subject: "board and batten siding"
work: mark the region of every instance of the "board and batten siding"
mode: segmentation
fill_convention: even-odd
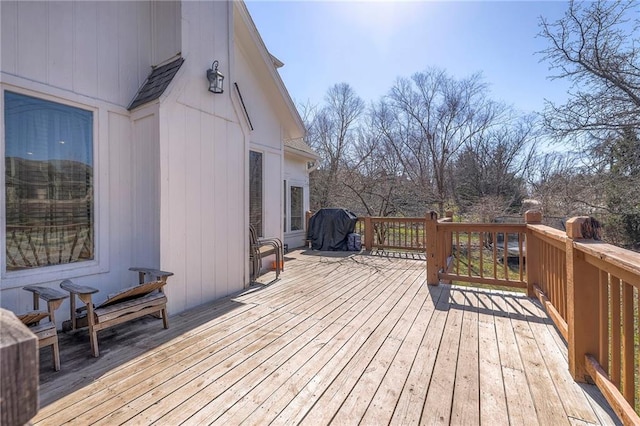
[[[283,129],[271,103],[272,93],[265,90],[265,84],[259,78],[265,78],[252,71],[258,68],[254,58],[241,43],[237,43],[234,48],[236,77],[248,115],[254,130],[250,132],[250,150],[261,152],[263,156],[263,236],[283,238],[282,219],[283,206],[282,191],[283,165]],[[263,264],[268,265],[268,260]]]
[[[0,5],[2,46],[1,57],[2,72],[38,82],[47,85],[126,107],[149,74],[151,66],[170,58],[180,51],[180,34],[179,30],[180,2],[152,2],[148,1],[120,2],[105,1],[89,2],[26,2],[1,1]]]
[[[10,88],[63,103],[68,103],[95,111],[95,163],[98,222],[95,235],[101,251],[95,267],[82,269],[80,264],[41,268],[37,275],[20,273],[2,281],[1,306],[20,312],[30,309],[31,296],[19,288],[30,283],[56,286],[64,277],[99,289],[102,296],[136,283],[137,276],[127,270],[131,266],[152,266],[175,272],[167,287],[170,315],[242,289],[248,282],[248,158],[250,148],[264,153],[265,234],[282,237],[283,138],[291,133],[291,113],[270,68],[265,66],[267,54],[246,15],[234,16],[234,10],[242,12],[245,6],[227,2],[0,2],[0,6],[2,43],[0,83],[4,89]],[[186,60],[162,97],[130,112],[126,109],[152,68],[179,53]],[[224,94],[209,93],[206,71],[216,59],[226,77]],[[238,82],[255,129],[251,131],[232,83]],[[235,45],[237,21],[242,27],[244,48]],[[60,320],[68,318],[68,302],[57,312]]]
[[[158,28],[155,22],[179,22],[179,2],[158,5],[148,2],[19,2],[1,1],[0,6],[1,46],[0,61],[0,88],[94,111],[94,160],[96,212],[96,261],[4,273],[0,287],[0,302],[3,307],[16,312],[32,310],[32,295],[20,289],[25,285],[34,284],[56,287],[62,279],[68,278],[79,284],[100,288],[99,302],[105,295],[137,283],[137,274],[128,271],[129,266],[140,265],[159,266],[160,257],[159,236],[159,154],[157,110],[154,114],[134,117],[125,109],[150,72],[153,58],[180,50],[180,34],[178,30],[160,44],[153,40],[152,28]],[[57,312],[58,321],[68,319],[68,300]],[[0,196],[4,197],[4,160],[0,166]],[[4,132],[1,142],[4,146]],[[4,229],[4,219],[0,225]]]
[[[285,198],[286,202],[290,204],[290,186],[298,186],[303,188],[303,213],[309,210],[310,206],[309,198],[310,194],[309,183],[309,174],[307,170],[307,164],[310,159],[285,151],[284,158],[284,179],[287,183],[287,194]],[[284,231],[284,241],[290,250],[296,248],[305,246],[306,240],[306,229],[298,231]],[[303,222],[303,228],[307,225]],[[291,209],[287,207],[287,212]]]
[[[2,277],[0,300],[2,307],[18,312],[24,312],[32,309],[32,295],[20,289],[25,285],[34,284],[56,287],[62,279],[70,279],[79,284],[92,286],[99,289],[102,296],[137,283],[137,275],[127,270],[130,266],[139,265],[159,266],[159,246],[158,242],[159,220],[159,195],[157,126],[149,122],[152,118],[138,119],[134,129],[128,110],[114,105],[55,91],[56,95],[49,94],[39,85],[13,78],[9,83],[3,81],[2,88],[63,103],[94,110],[94,150],[95,202],[96,222],[95,228],[96,260],[91,261],[5,273]],[[68,318],[68,300],[56,314],[60,321]],[[0,184],[4,198],[4,162],[2,162]],[[34,86],[38,91],[28,88]]]
[[[234,78],[231,68],[228,41],[229,4],[225,2],[185,2],[182,6],[182,50],[185,61],[167,95],[161,99],[159,109],[160,131],[160,264],[175,274],[166,288],[170,312],[178,312],[224,296],[242,289],[248,281],[248,243],[245,239],[248,207],[245,198],[247,141],[231,103],[231,85]],[[214,60],[219,61],[221,71],[226,76],[224,94],[214,94],[208,91],[206,71]]]
[[[163,267],[175,273],[166,289],[171,311],[177,312],[229,294],[244,287],[246,258],[245,243],[244,161],[245,149],[244,138],[237,124],[178,103],[170,103],[159,106],[162,123],[160,138],[161,164],[167,165],[161,168],[161,216],[160,236],[161,262]]]

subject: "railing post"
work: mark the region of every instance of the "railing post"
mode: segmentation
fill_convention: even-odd
[[[577,249],[573,243],[584,238],[583,229],[588,228],[590,224],[597,223],[587,216],[570,218],[566,224],[567,239],[566,244],[567,282],[567,314],[568,336],[568,353],[569,369],[572,376],[577,382],[586,382],[589,377],[585,363],[585,354],[597,355],[599,347],[598,325],[599,293],[598,289],[599,279],[599,270],[585,261],[584,253]]]
[[[373,235],[374,235],[371,217],[366,215],[365,220],[365,248],[367,251],[371,251],[373,246]]]
[[[0,425],[25,425],[38,413],[38,394],[39,372],[37,338],[12,312],[0,308],[0,374],[2,378],[2,386],[0,386]]]
[[[438,285],[439,283],[440,257],[438,251],[439,248],[437,227],[438,221],[437,214],[435,211],[431,211],[426,214],[425,223],[425,228],[427,268],[427,283],[430,285]]]
[[[534,284],[540,287],[541,261],[539,240],[533,236],[533,232],[530,232],[527,228],[526,237],[525,265],[527,284],[527,293],[528,297],[532,298],[536,297],[534,290]],[[541,224],[542,220],[542,212],[535,210],[529,210],[524,213],[525,224]]]
[[[307,247],[311,247],[311,243],[308,238],[309,234],[309,223],[310,219],[313,215],[313,212],[310,210],[305,212],[305,243]]]
[[[448,272],[447,268],[448,264],[447,262],[449,257],[452,256],[452,248],[453,244],[452,239],[452,233],[443,229],[438,228],[438,233],[439,237],[438,242],[439,245],[438,250],[440,261],[440,267],[444,272]],[[454,214],[452,210],[446,210],[444,218],[438,220],[438,224],[447,223],[452,223]]]
[[[313,216],[313,212],[309,210],[305,212],[305,229],[308,233],[309,225],[309,221],[312,216]]]

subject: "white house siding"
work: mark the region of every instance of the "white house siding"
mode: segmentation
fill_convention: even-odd
[[[307,169],[307,163],[310,159],[293,154],[285,151],[284,160],[284,179],[287,183],[287,193],[286,197],[287,203],[290,203],[290,186],[298,186],[303,188],[303,212],[309,211],[309,177]],[[305,230],[297,231],[291,231],[285,230],[284,235],[284,240],[290,250],[291,249],[305,246],[306,234],[306,227]]]
[[[270,102],[269,94],[265,92],[264,87],[256,74],[252,72],[259,65],[251,62],[250,57],[241,44],[237,43],[235,50],[236,80],[238,84],[252,125],[254,130],[250,132],[250,150],[261,152],[263,156],[263,232],[264,236],[282,238],[282,213],[283,209],[282,198],[283,152],[282,131],[278,117]],[[243,115],[245,111],[240,111]]]
[[[126,269],[133,264],[160,266],[159,231],[159,156],[157,114],[132,118],[126,107],[150,72],[154,54],[164,54],[153,41],[154,16],[158,18],[177,11],[165,5],[158,10],[148,2],[15,2],[1,1],[0,6],[1,45],[0,50],[0,83],[3,90],[9,90],[94,111],[94,162],[96,211],[96,261],[7,273],[3,269],[0,287],[0,306],[22,313],[32,308],[31,294],[20,289],[26,284],[57,286],[62,279],[69,278],[80,284],[93,286],[101,289],[99,298],[137,282],[137,276]],[[0,227],[3,231],[0,240],[4,239],[5,216],[4,203],[4,160],[0,165]],[[179,36],[162,42],[167,52],[179,52]],[[68,301],[57,313],[59,320],[68,318]],[[4,132],[1,132],[0,153],[4,154]]]
[[[99,2],[20,2],[1,1],[0,5],[2,46],[1,63],[3,73],[15,75],[47,85],[126,107],[150,72],[150,66],[180,52],[180,40],[178,36],[165,37],[160,44],[152,39],[152,27],[158,30],[166,26],[167,21],[177,21],[179,17],[166,17],[170,13],[176,14],[175,2],[162,3],[105,1]],[[152,13],[160,20],[157,24],[153,22]],[[162,58],[154,58],[162,55],[168,55]]]
[[[126,196],[122,196],[123,201],[130,199],[138,201],[122,207],[132,209],[132,212],[118,212],[126,217],[131,214],[133,221],[130,229],[127,228],[114,232],[114,236],[129,231],[132,235],[145,237],[135,239],[131,244],[127,242],[128,238],[122,238],[127,246],[120,247],[119,251],[123,256],[118,259],[118,264],[127,264],[127,260],[136,265],[145,265],[160,266],[160,174],[159,117],[157,104],[153,104],[132,114],[131,121],[133,125],[131,143],[113,160],[122,162],[123,166],[119,171],[121,175],[111,179],[119,179],[122,184],[121,188],[126,188],[130,190]],[[131,159],[130,163],[121,160],[128,154]],[[135,182],[135,185],[126,186],[128,182]],[[118,195],[113,193],[111,200]],[[129,179],[128,175],[133,175],[133,179]],[[132,250],[131,254],[126,252]]]
[[[229,48],[227,34],[229,26],[229,4],[225,2],[185,2],[182,6],[182,53],[185,61],[170,89],[169,94],[160,100],[160,209],[161,213],[160,238],[161,266],[176,273],[167,289],[171,312],[178,312],[239,290],[245,286],[245,268],[248,264],[245,237],[246,212],[245,193],[245,156],[247,145],[231,103]],[[214,60],[218,60],[220,69],[227,76],[224,94],[214,94],[208,91],[206,72]]]
[[[283,139],[301,135],[274,70],[242,3],[209,1],[195,2],[1,2],[0,7],[1,38],[0,84],[7,89],[94,111],[94,169],[96,184],[96,261],[2,274],[0,306],[20,312],[30,309],[31,296],[19,288],[30,283],[56,286],[64,278],[99,288],[102,296],[135,283],[137,278],[127,267],[134,265],[159,267],[175,273],[167,287],[171,314],[242,289],[248,283],[248,159],[250,147],[264,153],[265,187],[265,232],[282,237]],[[174,58],[179,52],[185,61],[166,92],[159,98],[130,112],[126,109],[154,66]],[[225,94],[213,94],[207,90],[206,71],[216,59],[225,78]],[[232,83],[239,83],[255,129],[251,131]],[[0,170],[0,227],[4,228],[4,160]],[[57,314],[60,321],[68,318],[68,301]],[[234,47],[237,34],[241,36],[245,47]]]

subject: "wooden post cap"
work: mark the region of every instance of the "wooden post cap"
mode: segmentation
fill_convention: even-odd
[[[571,217],[566,223],[566,233],[569,238],[574,239],[589,239],[600,240],[601,232],[601,225],[596,219],[588,216]]]
[[[542,221],[542,212],[538,210],[527,210],[524,215],[525,223],[534,224],[540,224]]]
[[[0,389],[0,425],[25,425],[38,413],[38,395],[39,371],[37,337],[10,311],[0,308],[0,374],[2,378],[2,385]]]

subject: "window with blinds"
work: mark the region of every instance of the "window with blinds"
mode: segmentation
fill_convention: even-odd
[[[255,151],[250,151],[249,166],[249,199],[250,223],[255,229],[259,236],[263,236],[263,154]]]
[[[84,261],[94,259],[93,112],[12,92],[4,91],[5,152],[6,252],[6,270],[11,271]]]
[[[291,186],[290,191],[290,204],[291,215],[290,219],[291,225],[291,231],[303,230],[303,221],[304,217],[303,206],[303,188],[298,186]]]

